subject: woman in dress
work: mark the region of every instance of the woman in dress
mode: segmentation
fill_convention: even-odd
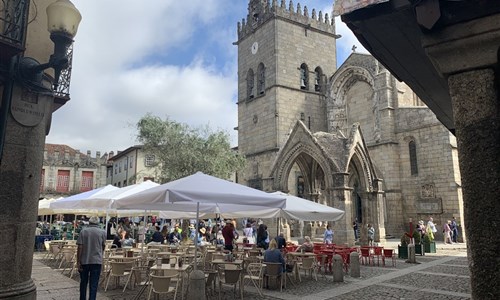
[[[330,225],[327,225],[327,227],[324,233],[324,243],[327,244],[332,244],[333,242],[333,238],[334,234],[333,230],[332,230]]]

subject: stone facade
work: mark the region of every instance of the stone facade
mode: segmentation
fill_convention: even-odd
[[[460,176],[455,138],[437,119],[408,86],[398,81],[370,55],[354,53],[336,70],[336,37],[334,25],[327,18],[309,17],[306,7],[281,4],[250,0],[248,18],[238,25],[238,74],[239,78],[238,109],[239,150],[248,157],[247,169],[237,175],[239,182],[267,191],[280,190],[345,210],[347,217],[333,225],[338,243],[354,241],[352,222],[357,218],[361,225],[362,240],[366,238],[366,224],[375,224],[377,240],[383,240],[386,234],[399,237],[407,230],[408,219],[427,220],[431,214],[439,225],[454,216],[462,224],[463,212]],[[291,229],[295,232],[317,234],[326,223],[307,223]]]
[[[50,198],[66,197],[72,194],[76,194],[104,186],[106,183],[106,168],[108,153],[101,156],[99,151],[96,152],[96,156],[92,158],[90,150],[85,154],[66,145],[52,144],[45,144],[44,151],[42,173],[40,184],[40,193],[41,197]]]
[[[106,178],[107,183],[118,187],[122,187],[143,182],[147,180],[155,181],[156,175],[156,168],[152,167],[155,163],[155,159],[154,155],[146,155],[146,154],[141,145],[135,145],[130,147],[123,151],[119,151],[117,155],[110,155],[108,163],[108,168]]]

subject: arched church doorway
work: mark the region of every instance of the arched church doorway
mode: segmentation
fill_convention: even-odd
[[[302,153],[295,158],[290,169],[286,174],[287,178],[287,187],[283,187],[290,194],[315,202],[328,205],[327,200],[325,182],[325,172],[319,163],[309,155],[305,153]],[[292,236],[300,237],[308,235],[314,237],[319,234],[320,231],[325,222],[302,222],[295,220],[289,220]]]

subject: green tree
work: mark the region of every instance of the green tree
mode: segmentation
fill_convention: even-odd
[[[155,156],[155,165],[159,170],[159,182],[163,183],[178,179],[195,173],[200,171],[206,174],[221,178],[228,178],[232,173],[243,169],[245,162],[245,158],[238,152],[230,148],[229,133],[222,131],[213,131],[208,125],[200,127],[194,128],[187,125],[173,121],[168,118],[164,120],[151,114],[146,114],[137,122],[138,140],[142,145],[143,143],[146,154]]]

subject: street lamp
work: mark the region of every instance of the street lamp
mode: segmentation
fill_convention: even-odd
[[[41,64],[33,58],[29,57],[23,57],[20,61],[17,68],[17,77],[21,83],[29,88],[33,88],[37,90],[45,91],[47,90],[42,84],[43,72],[45,69],[54,68],[54,73],[53,92],[57,89],[59,82],[59,78],[62,70],[68,68],[68,61],[67,52],[68,48],[72,43],[82,17],[80,13],[70,0],[58,0],[50,5],[46,8],[47,16],[47,24],[50,37],[54,44],[54,53],[51,55],[48,63]]]
[[[5,135],[7,128],[7,118],[11,107],[14,82],[18,82],[23,86],[35,92],[42,93],[48,93],[52,95],[56,92],[59,82],[60,72],[68,67],[68,60],[67,53],[68,47],[73,43],[73,38],[77,32],[78,26],[81,20],[81,15],[71,1],[67,0],[59,0],[49,5],[46,10],[47,14],[47,24],[50,37],[54,44],[54,53],[51,55],[48,63],[41,64],[33,58],[16,56],[11,58],[11,63],[2,94],[2,104],[0,110],[0,162],[3,157],[3,150],[5,142]],[[49,68],[54,68],[54,78],[52,88],[43,87],[43,71]]]

